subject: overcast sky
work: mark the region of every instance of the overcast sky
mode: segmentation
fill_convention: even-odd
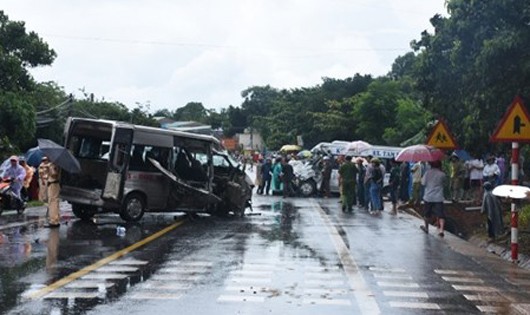
[[[151,112],[163,108],[173,110],[191,101],[202,102],[206,108],[224,109],[230,105],[238,106],[242,103],[241,91],[249,87],[268,85],[282,89],[316,86],[322,82],[321,77],[344,79],[358,73],[379,76],[387,73],[396,57],[410,51],[409,41],[420,38],[422,30],[432,30],[429,20],[436,13],[445,14],[444,0],[197,0],[190,1],[177,0],[3,0],[1,8],[13,21],[25,21],[27,30],[34,31],[42,37],[58,55],[53,65],[32,71],[37,81],[55,81],[67,91],[81,97],[80,89],[95,94],[95,98],[121,102],[133,109],[137,103],[150,104]]]

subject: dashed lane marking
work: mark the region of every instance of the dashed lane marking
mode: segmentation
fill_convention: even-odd
[[[459,277],[454,277],[442,276],[442,279],[449,282],[466,283],[483,283],[485,282],[481,279],[477,278]]]
[[[505,302],[508,300],[503,297],[499,295],[469,295],[465,294],[463,295],[467,300],[472,301],[492,302]]]
[[[415,283],[407,282],[385,282],[381,281],[380,283],[378,280],[377,284],[381,287],[387,287],[406,288],[418,288],[420,287],[419,284]]]
[[[108,289],[116,285],[112,282],[103,282],[97,281],[99,282],[91,281],[86,281],[79,280],[68,284],[63,288],[74,289],[99,289],[101,288]]]
[[[129,277],[129,275],[121,273],[107,273],[93,272],[81,277],[81,279],[86,280],[120,280],[125,279]]]
[[[99,293],[97,292],[64,292],[56,291],[48,294],[44,296],[44,299],[95,299],[99,297]]]
[[[497,292],[497,289],[492,287],[482,286],[478,286],[458,285],[452,285],[452,286],[455,290],[462,291],[467,291],[486,292]]]
[[[231,295],[222,295],[218,297],[217,301],[220,302],[252,302],[261,303],[265,302],[265,297],[251,296]]]
[[[474,276],[475,274],[474,272],[462,270],[451,270],[435,269],[434,272],[438,274],[445,275],[452,275],[469,276]]]
[[[506,312],[506,308],[499,306],[476,306],[478,310],[484,313],[503,313],[503,315],[505,310]]]
[[[439,310],[441,309],[439,305],[435,303],[431,303],[413,302],[392,301],[389,302],[389,303],[391,307],[398,308],[420,309]]]
[[[176,300],[180,299],[183,295],[182,293],[172,293],[150,292],[140,292],[138,293],[134,293],[127,296],[126,297],[126,298],[131,299],[152,300]]]
[[[304,304],[321,305],[327,305],[346,306],[351,306],[352,304],[350,300],[344,299],[318,299],[304,298],[302,303]]]
[[[418,298],[429,298],[428,294],[424,292],[404,291],[383,291],[383,293],[385,296],[392,297],[399,297]]]
[[[378,279],[395,280],[412,280],[412,277],[409,275],[391,274],[374,274],[374,277]]]

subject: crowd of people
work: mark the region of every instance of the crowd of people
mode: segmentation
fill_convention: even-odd
[[[392,206],[390,213],[397,214],[397,205],[402,204],[418,207],[423,203],[426,224],[421,227],[427,233],[431,217],[437,217],[438,234],[443,237],[445,220],[444,201],[449,200],[455,203],[463,203],[482,206],[482,211],[488,216],[488,233],[492,238],[501,233],[502,219],[500,206],[491,193],[494,187],[510,182],[511,176],[504,156],[487,155],[484,159],[468,159],[464,161],[458,154],[454,153],[445,161],[423,162],[398,162],[394,160],[365,157],[340,156],[334,157],[327,155],[321,158],[318,164],[322,177],[318,191],[318,196],[328,198],[332,195],[330,190],[332,169],[338,169],[341,208],[343,212],[352,212],[356,209],[365,210],[374,215],[380,214],[383,209],[383,189],[387,190]],[[279,192],[285,197],[293,196],[294,192],[292,181],[294,177],[293,169],[289,162],[292,157],[284,156],[275,158],[259,158],[256,162],[256,179],[257,193],[267,195]],[[388,183],[384,183],[385,173],[389,173]],[[523,178],[524,172],[521,166],[519,175]]]

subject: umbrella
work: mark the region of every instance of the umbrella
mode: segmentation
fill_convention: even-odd
[[[465,161],[472,160],[472,158],[470,154],[465,150],[461,149],[457,149],[459,150],[455,150],[454,152],[458,157],[460,160]]]
[[[38,144],[41,151],[45,155],[55,164],[66,171],[72,173],[80,173],[81,169],[79,162],[67,149],[51,140],[47,139],[38,139]]]
[[[432,146],[420,144],[421,145],[415,145],[406,147],[399,152],[395,159],[396,161],[405,162],[433,161],[437,161],[442,159],[446,156],[443,151]]]
[[[308,150],[304,150],[300,151],[297,155],[297,157],[302,158],[310,158],[312,157],[312,153]]]
[[[501,185],[496,187],[495,187],[492,192],[495,196],[506,198],[518,199],[522,199],[527,198],[527,197],[530,192],[530,188],[525,186],[511,185]]]
[[[40,164],[42,160],[43,154],[39,147],[38,146],[36,147],[30,148],[25,154],[26,163],[31,166],[38,167]]]
[[[348,155],[360,155],[362,151],[368,150],[368,149],[372,148],[372,145],[364,141],[358,140],[359,141],[354,141],[347,144],[346,146],[346,150]]]
[[[300,146],[296,145],[285,145],[280,148],[280,151],[285,152],[300,151],[302,148]]]

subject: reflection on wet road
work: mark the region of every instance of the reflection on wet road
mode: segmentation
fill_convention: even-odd
[[[244,218],[195,216],[186,219],[185,223],[151,242],[138,246],[138,242],[175,223],[174,215],[148,215],[138,224],[125,224],[116,216],[101,216],[94,222],[83,222],[69,217],[68,208],[63,211],[63,220],[69,223],[56,230],[42,230],[42,213],[26,214],[26,218],[0,217],[3,226],[23,222],[27,224],[2,228],[5,242],[0,245],[2,284],[2,314],[176,314],[377,314],[475,314],[507,311],[511,304],[528,300],[526,293],[506,280],[527,279],[530,288],[530,271],[510,268],[492,270],[490,266],[496,259],[486,254],[462,255],[468,250],[465,246],[457,248],[450,235],[444,239],[424,234],[417,228],[418,220],[407,215],[391,216],[386,212],[379,218],[359,210],[352,214],[341,212],[336,199],[284,199],[276,197],[256,196],[254,200],[254,211]],[[125,252],[77,277],[71,275],[121,252]],[[47,291],[42,291],[63,278],[71,281]],[[122,226],[126,229],[123,233],[116,228]],[[37,298],[28,298],[40,291]],[[130,245],[139,247],[129,251]]]

